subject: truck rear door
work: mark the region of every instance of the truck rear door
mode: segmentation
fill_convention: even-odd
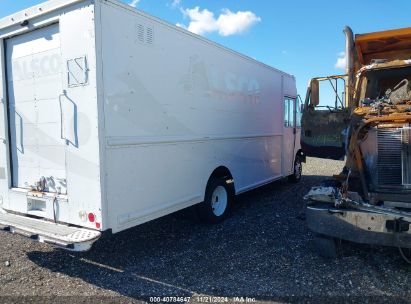
[[[62,93],[63,79],[62,62],[60,44],[59,26],[56,24],[5,40],[6,52],[7,90],[9,105],[9,125],[12,183],[13,188],[35,189],[46,192],[67,194],[66,181],[65,154],[66,144],[62,138],[61,113],[59,97]]]

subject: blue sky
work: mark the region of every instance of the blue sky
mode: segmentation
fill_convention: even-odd
[[[349,0],[336,2],[327,0],[308,1],[304,0],[284,0],[280,1],[258,0],[221,0],[217,1],[207,0],[134,0],[137,8],[175,24],[179,24],[199,33],[212,40],[296,76],[299,93],[304,97],[307,83],[311,77],[324,76],[344,73],[343,69],[335,68],[340,52],[344,51],[344,38],[342,31],[344,25],[350,25],[355,33],[360,33],[405,27],[411,27],[411,0]],[[1,0],[0,17],[6,16],[12,13],[42,2],[42,0]],[[130,4],[132,0],[124,0],[123,2]]]

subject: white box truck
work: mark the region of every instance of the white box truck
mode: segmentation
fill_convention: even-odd
[[[35,240],[77,251],[88,250],[104,231],[110,230],[115,233],[196,204],[200,217],[214,223],[225,218],[235,195],[287,176],[297,181],[301,175],[301,162],[305,160],[300,150],[299,105],[294,77],[113,0],[52,0],[0,20],[0,117],[0,225],[4,230],[25,235]]]

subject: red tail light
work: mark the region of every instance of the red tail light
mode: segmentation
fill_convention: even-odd
[[[89,213],[88,216],[89,223],[90,222],[92,223],[95,222],[95,214],[94,213]]]

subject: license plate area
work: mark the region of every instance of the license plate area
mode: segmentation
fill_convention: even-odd
[[[46,212],[46,200],[37,198],[27,198],[27,211],[30,212]]]

